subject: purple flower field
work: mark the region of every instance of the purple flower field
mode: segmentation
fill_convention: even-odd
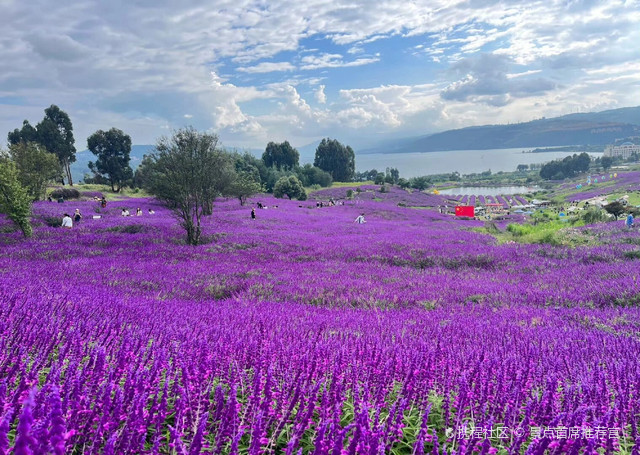
[[[356,199],[332,207],[316,208],[316,200],[343,199],[347,189],[323,190],[304,203],[259,196],[249,200],[267,205],[253,221],[237,200],[218,201],[203,230],[208,242],[196,247],[183,244],[183,230],[167,210],[150,198],[112,202],[103,210],[96,201],[34,204],[34,238],[24,240],[0,219],[0,404],[0,453],[115,454],[284,453],[288,454],[561,453],[637,453],[640,442],[638,423],[640,404],[640,258],[640,233],[615,223],[578,228],[598,239],[597,244],[572,248],[537,244],[498,244],[493,237],[473,231],[484,223],[440,214],[434,207],[448,204],[443,197],[391,188],[387,194],[365,187]],[[85,219],[70,230],[47,226],[46,219],[80,207]],[[142,208],[144,216],[121,218],[121,208]],[[353,224],[359,213],[365,213],[366,224]]]
[[[606,183],[595,184],[591,185],[586,185],[578,192],[575,188],[571,188],[571,194],[564,197],[568,201],[582,201],[587,199],[617,192],[629,192],[640,191],[640,172],[636,171],[632,172],[626,172],[618,174],[617,178],[613,179],[605,180]]]

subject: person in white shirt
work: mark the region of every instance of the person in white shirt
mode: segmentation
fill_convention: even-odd
[[[130,214],[128,210],[128,209],[124,208],[126,209],[122,209],[122,216],[126,217],[129,216],[130,216]]]
[[[358,216],[354,222],[358,224],[362,224],[366,223],[364,216],[364,213],[362,213],[362,214]]]
[[[61,227],[72,229],[72,218],[68,215],[70,214],[65,213],[63,218],[62,221]]]

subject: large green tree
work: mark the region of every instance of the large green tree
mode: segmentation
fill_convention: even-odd
[[[42,121],[37,124],[35,128],[26,120],[24,121],[21,129],[16,129],[8,134],[8,140],[10,144],[17,144],[21,142],[36,142],[45,147],[47,151],[56,155],[62,167],[67,180],[70,185],[73,185],[70,164],[76,161],[75,155],[76,151],[74,144],[73,127],[68,114],[55,105],[51,105],[49,108],[45,109],[45,115]]]
[[[95,163],[89,161],[88,167],[95,175],[99,175],[107,178],[111,186],[112,191],[119,192],[124,184],[133,177],[133,172],[130,166],[131,137],[115,127],[107,131],[99,130],[89,137],[87,141],[88,148],[97,158]]]
[[[9,147],[9,153],[17,169],[19,182],[28,192],[32,200],[38,200],[44,198],[48,184],[60,179],[62,172],[60,164],[56,156],[46,151],[44,147],[34,142],[20,142]]]
[[[353,150],[349,145],[345,146],[335,139],[324,138],[316,149],[314,165],[331,174],[334,181],[353,181],[355,174],[355,154]]]
[[[263,161],[267,167],[275,167],[278,169],[292,169],[298,166],[300,156],[298,151],[290,145],[288,141],[284,141],[283,143],[279,143],[269,142],[262,156]]]
[[[31,205],[31,198],[26,188],[21,185],[18,178],[18,171],[15,164],[6,153],[0,151],[0,213],[5,213],[20,229],[25,237],[30,237],[32,234],[32,228],[30,223]]]
[[[615,201],[608,204],[603,207],[606,211],[614,216],[616,220],[624,213],[626,209],[624,205],[620,202],[619,201]]]
[[[218,136],[214,134],[202,133],[192,128],[179,129],[170,137],[164,137],[157,141],[155,151],[149,157],[146,171],[145,188],[159,199],[163,201],[171,208],[185,230],[187,235],[187,244],[198,245],[201,240],[201,219],[210,211],[214,198],[228,192],[227,187],[234,179],[233,156],[218,147]]]
[[[278,198],[282,198],[286,196],[290,199],[307,200],[307,195],[305,190],[299,179],[296,176],[292,175],[287,177],[283,177],[278,180],[275,185],[273,191],[274,196]]]
[[[256,180],[255,175],[247,172],[237,172],[235,178],[228,187],[226,191],[225,190],[226,195],[237,197],[243,206],[246,202],[247,198],[263,191],[262,186],[258,180]]]

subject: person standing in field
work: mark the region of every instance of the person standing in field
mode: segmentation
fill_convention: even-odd
[[[76,209],[74,214],[73,221],[77,223],[81,222],[82,216],[79,209]]]
[[[70,229],[72,228],[72,219],[68,213],[65,213],[63,217],[61,227],[62,227]]]
[[[634,218],[632,214],[629,214],[626,219],[625,223],[627,228],[630,229],[633,227]]]
[[[252,208],[251,213],[251,219],[254,220],[256,219],[256,215],[255,208]]]
[[[355,220],[354,222],[358,224],[362,224],[366,223],[366,221],[364,217],[364,213],[361,213]]]

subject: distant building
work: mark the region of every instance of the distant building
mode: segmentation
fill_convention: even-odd
[[[608,145],[605,149],[604,156],[615,157],[620,157],[624,159],[630,158],[634,154],[640,155],[640,145],[637,145],[630,142],[625,142],[620,145]]]

